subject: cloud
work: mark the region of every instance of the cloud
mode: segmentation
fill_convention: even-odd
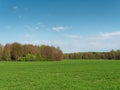
[[[99,34],[95,35],[88,36],[70,35],[65,36],[60,39],[62,40],[57,40],[53,42],[54,41],[48,41],[53,43],[50,44],[57,46],[60,46],[63,51],[63,52],[67,53],[72,52],[83,52],[94,51],[101,52],[105,51],[109,51],[113,49],[116,50],[116,49],[120,49],[120,41],[119,43],[120,39],[120,36],[118,32],[113,32],[111,33],[107,32],[109,33],[104,33],[104,35]]]
[[[36,45],[41,45],[43,44],[57,46],[55,47],[59,46],[62,50],[64,53],[77,52],[81,52],[96,51],[98,52],[109,51],[113,49],[116,50],[116,49],[120,49],[120,37],[118,32],[118,34],[115,32],[109,32],[107,33],[107,32],[103,34],[105,35],[103,35],[99,33],[95,35],[90,35],[90,36],[88,35],[84,36],[76,34],[64,35],[62,35],[62,37],[58,39],[50,39],[46,40],[48,39],[44,40],[42,39],[37,40],[37,38],[34,40],[28,39],[26,40],[30,40],[29,43]],[[29,34],[26,34],[26,37],[29,37]],[[107,38],[106,36],[107,34]]]
[[[44,24],[41,22],[37,22],[37,25],[41,25],[40,26]]]
[[[106,37],[111,37],[116,36],[120,36],[120,31],[116,32],[106,33],[101,33],[101,36]]]
[[[31,25],[25,25],[24,27],[28,30],[33,32],[41,29],[45,28],[45,25],[43,23],[39,22],[35,23],[37,24]]]
[[[61,26],[55,26],[50,29],[54,31],[59,31],[71,29],[71,27]]]
[[[31,43],[35,45],[40,45],[40,41],[38,40],[36,40]]]
[[[60,31],[65,29],[65,27],[60,26],[58,27],[52,27],[52,30],[56,31]]]

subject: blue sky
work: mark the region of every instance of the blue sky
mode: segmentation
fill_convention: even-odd
[[[64,52],[69,52],[100,51],[109,51],[112,49],[120,49],[120,0],[0,0],[0,43],[3,44],[15,42],[19,42],[23,44],[28,43],[39,45],[45,44],[50,45],[59,46],[63,51]]]

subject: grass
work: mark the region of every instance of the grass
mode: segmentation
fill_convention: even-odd
[[[116,61],[110,60],[112,61],[94,60],[63,60],[65,61],[43,62],[0,62],[0,90],[120,90],[120,61]]]

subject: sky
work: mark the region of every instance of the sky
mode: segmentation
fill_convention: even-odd
[[[113,49],[115,50],[120,49],[120,0],[0,0],[0,42],[3,46],[7,43],[20,42],[18,43],[27,44],[41,45],[45,44],[48,45],[59,46],[62,50],[64,53],[77,52],[87,52],[91,51],[100,52],[104,52],[109,51]]]

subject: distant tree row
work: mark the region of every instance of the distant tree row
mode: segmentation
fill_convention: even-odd
[[[116,51],[113,50],[109,52],[86,52],[72,53],[68,53],[64,54],[64,59],[102,59],[115,60],[120,60],[120,50],[116,50]]]
[[[63,54],[59,47],[57,47],[57,48],[53,46],[49,46],[45,45],[37,46],[31,44],[27,44],[23,45],[19,43],[16,42],[11,44],[7,44],[4,46],[0,45],[0,60],[7,61],[51,61],[55,60],[58,61],[62,59],[62,56]]]

